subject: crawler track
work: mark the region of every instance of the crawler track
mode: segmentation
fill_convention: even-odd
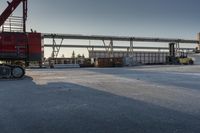
[[[0,78],[3,79],[1,78],[6,79],[18,79],[22,78],[25,74],[25,71],[23,67],[19,66],[15,66],[11,65],[1,64],[0,67]]]

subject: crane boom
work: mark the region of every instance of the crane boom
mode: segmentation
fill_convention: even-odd
[[[22,7],[24,8],[23,12],[24,20],[26,20],[27,14],[27,0],[12,0],[12,2],[7,2],[8,4],[8,6],[0,16],[0,27],[3,25],[8,18],[19,5],[22,1],[24,6]]]

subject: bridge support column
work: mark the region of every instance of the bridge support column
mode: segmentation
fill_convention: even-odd
[[[129,50],[131,58],[133,55],[134,50],[133,47],[133,39],[130,39],[130,49]]]

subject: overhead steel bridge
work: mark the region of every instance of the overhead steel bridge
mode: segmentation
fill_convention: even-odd
[[[188,43],[197,44],[200,42],[197,40],[191,40],[181,39],[165,38],[158,38],[142,37],[133,37],[129,36],[131,37],[119,36],[107,36],[93,35],[90,36],[88,35],[69,34],[50,34],[46,33],[42,35],[44,36],[43,37],[47,39],[53,39],[51,38],[60,39],[72,39],[89,40],[104,40],[121,41],[129,41],[146,42],[159,42],[168,43],[172,42],[177,43]]]
[[[93,48],[91,49],[98,48],[102,48],[109,49],[109,50],[112,54],[114,48],[115,49],[127,49],[132,52],[135,49],[157,50],[168,50],[168,48],[166,47],[149,47],[151,46],[145,47],[138,47],[134,46],[133,42],[147,42],[166,43],[176,43],[176,48],[179,50],[193,50],[193,48],[184,48],[180,47],[180,44],[200,44],[200,41],[198,40],[181,39],[169,38],[160,38],[144,37],[124,36],[109,36],[93,35],[89,35],[69,34],[57,34],[43,33],[43,38],[46,39],[52,39],[53,44],[44,44],[44,47],[52,47],[53,49],[52,55],[53,57],[57,57],[61,47],[66,48]],[[103,45],[83,45],[67,44],[63,44],[63,40],[65,39],[80,40],[87,40],[102,41],[103,43]],[[130,42],[130,46],[115,46],[113,42],[115,41],[115,42],[119,41],[123,41]],[[61,40],[59,43],[55,41],[59,39]],[[108,43],[107,45],[105,41],[110,41],[109,45]]]

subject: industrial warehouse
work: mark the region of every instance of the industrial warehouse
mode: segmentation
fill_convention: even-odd
[[[194,31],[196,35],[192,39],[186,36],[173,38],[174,34],[170,33],[172,37],[165,36],[165,34],[160,35],[163,31],[159,35],[155,34],[156,26],[157,30],[164,30],[158,25],[165,22],[160,20],[159,24],[151,24],[150,21],[140,21],[141,30],[145,23],[154,30],[149,31],[155,37],[139,37],[131,34],[137,32],[137,26],[133,30],[128,22],[133,23],[138,19],[147,13],[148,20],[155,19],[154,14],[163,16],[167,14],[162,12],[165,8],[159,11],[161,8],[160,2],[153,2],[153,4],[148,2],[128,1],[120,3],[120,1],[83,1],[79,0],[75,1],[46,1],[22,0],[2,0],[0,20],[0,123],[1,133],[199,133],[200,129],[200,81],[200,34],[189,26],[195,23],[187,24],[192,20],[198,22],[198,18],[191,15],[189,20],[185,20],[178,24],[183,28],[175,33],[186,31],[188,36]],[[84,26],[92,33],[92,29],[96,26],[102,30],[111,29],[110,34],[100,35],[100,30],[94,32],[98,35],[74,34],[76,30],[81,33],[84,33]],[[131,22],[131,16],[143,11],[136,8],[135,3],[139,7],[148,10],[145,14],[141,14]],[[171,2],[167,1],[164,5],[174,12],[171,16],[179,14],[180,10],[172,10]],[[124,28],[127,33],[119,35],[114,33],[120,31]],[[184,10],[189,9],[193,14],[198,8],[184,8]],[[104,22],[105,29],[101,29],[100,23]],[[89,12],[86,16],[78,15],[87,11]],[[177,6],[185,3],[173,2]],[[120,22],[114,19],[115,14],[120,20]],[[174,24],[175,20],[181,16],[177,16],[172,19]],[[186,2],[188,6],[195,5],[190,2]],[[148,36],[148,30],[146,28],[144,31]],[[173,27],[165,27],[173,31]],[[104,19],[98,19],[102,14]],[[109,26],[109,19],[113,19]],[[186,22],[187,26],[181,24]],[[67,17],[68,21],[63,22]],[[33,30],[32,26],[38,29]],[[190,32],[186,27],[191,28]],[[98,13],[98,8],[102,9]],[[71,3],[70,7],[67,3]],[[125,13],[121,11],[129,11]],[[26,30],[30,27],[30,31]],[[151,11],[154,11],[152,16]],[[131,10],[138,10],[134,12]],[[127,18],[124,16],[128,14]]]

